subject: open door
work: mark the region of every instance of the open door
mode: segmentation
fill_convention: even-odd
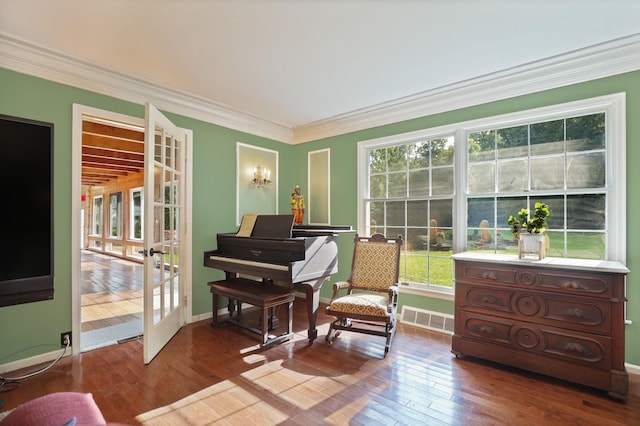
[[[186,295],[185,291],[188,268],[181,266],[189,256],[185,255],[186,213],[185,209],[186,199],[186,151],[192,137],[192,131],[177,127],[152,105],[147,102],[146,109],[145,153],[145,207],[144,292],[144,363],[148,364],[186,322]]]

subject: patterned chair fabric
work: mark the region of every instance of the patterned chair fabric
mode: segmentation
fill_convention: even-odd
[[[369,238],[356,236],[355,241],[351,275],[348,281],[334,283],[334,290],[332,299],[326,310],[327,314],[335,316],[336,320],[332,322],[326,339],[330,344],[337,337],[341,330],[345,330],[382,336],[386,336],[385,356],[389,349],[392,337],[395,333],[395,324],[397,305],[399,267],[400,253],[402,242],[401,236],[394,238],[387,238],[379,233]],[[340,295],[341,290],[346,290],[346,295]],[[367,324],[361,328],[356,324]]]
[[[385,295],[381,295],[362,293],[355,293],[357,294],[348,295],[341,297],[331,303],[331,311],[354,315],[368,315],[381,317],[385,319],[388,313],[387,307],[388,305],[388,297]]]
[[[355,245],[351,278],[350,281],[352,288],[375,289],[382,289],[386,291],[391,285],[396,285],[398,278],[398,267],[397,262],[399,245],[394,242],[386,242],[358,241]]]

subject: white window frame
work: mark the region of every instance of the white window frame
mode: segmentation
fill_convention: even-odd
[[[457,182],[457,164],[459,164],[458,152],[459,148],[457,130],[456,125],[447,125],[408,133],[359,142],[358,147],[357,172],[358,176],[357,187],[357,196],[358,200],[357,207],[357,227],[359,235],[367,235],[370,228],[370,223],[364,201],[368,198],[369,191],[368,184],[369,151],[380,148],[404,144],[410,144],[420,140],[447,139],[454,135],[454,183]],[[428,294],[433,297],[448,300],[453,300],[453,287],[448,287],[417,283],[402,282],[401,292],[405,293]],[[457,224],[456,206],[458,190],[454,185],[453,208],[454,225],[453,223],[454,236],[458,233],[456,229]],[[454,245],[454,254],[456,249]]]
[[[92,196],[92,207],[91,211],[92,215],[91,226],[91,236],[101,236],[104,231],[104,199],[103,195]],[[101,203],[99,215],[96,216],[96,202],[98,199],[101,200]],[[96,227],[99,224],[101,232],[97,232]]]
[[[130,189],[129,194],[129,212],[130,210],[129,219],[129,239],[136,241],[142,241],[144,238],[144,187],[139,187]],[[135,236],[135,229],[134,196],[135,193],[140,193],[140,205],[141,211],[140,210],[141,231],[140,229],[141,235],[139,238]]]
[[[608,242],[606,256],[608,260],[626,263],[626,97],[625,92],[603,96],[489,117],[365,141],[359,142],[357,148],[357,223],[358,233],[365,234],[369,227],[366,217],[365,201],[368,193],[368,150],[408,143],[418,138],[429,139],[454,135],[455,140],[454,177],[455,186],[454,209],[454,229],[453,252],[458,253],[466,250],[467,244],[466,238],[467,216],[456,212],[466,212],[467,182],[466,170],[467,158],[467,133],[484,129],[510,127],[525,123],[548,121],[560,117],[583,115],[605,111],[606,118],[607,185],[606,228]],[[446,288],[434,290],[433,286],[408,284],[401,289],[405,292],[430,293],[437,298],[443,293],[450,293]]]
[[[123,234],[123,222],[124,196],[123,191],[117,191],[109,194],[108,201],[108,219],[109,225],[107,237],[111,239],[118,239],[122,238]],[[117,212],[115,220],[112,216],[111,203],[112,198],[120,194],[120,202],[117,208]],[[117,235],[112,235],[112,230],[114,227],[114,220],[117,230]]]

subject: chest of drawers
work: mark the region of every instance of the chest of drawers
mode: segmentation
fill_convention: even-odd
[[[618,262],[548,258],[541,260],[520,259],[516,256],[461,253],[453,256],[455,264],[455,319],[452,351],[457,357],[472,356],[606,390],[611,397],[625,400],[628,393],[628,378],[624,363],[625,341],[624,327],[625,279],[628,269]]]

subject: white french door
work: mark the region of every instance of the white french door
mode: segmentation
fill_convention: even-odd
[[[187,177],[185,160],[187,148],[191,146],[192,131],[186,129],[178,128],[151,104],[146,103],[145,155],[145,200],[144,301],[144,359],[145,365],[150,362],[186,321],[186,295],[185,290],[190,268],[185,264],[188,258],[185,238],[188,233],[186,225]]]

